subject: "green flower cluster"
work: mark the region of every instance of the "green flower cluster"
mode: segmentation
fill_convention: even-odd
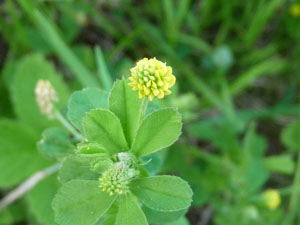
[[[130,153],[120,152],[122,153],[118,153],[117,158],[121,161],[114,163],[113,167],[104,172],[100,178],[99,179],[100,183],[99,187],[105,192],[108,192],[111,196],[115,193],[119,194],[123,194],[128,193],[129,189],[128,185],[132,179],[138,176],[138,171],[133,168],[135,163],[134,156],[129,154]]]

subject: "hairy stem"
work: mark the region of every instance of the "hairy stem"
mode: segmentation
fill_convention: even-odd
[[[81,134],[65,119],[59,111],[56,111],[55,114],[55,116],[68,131],[78,140],[82,140],[83,138]]]
[[[34,187],[40,181],[52,174],[60,169],[61,165],[62,164],[56,164],[43,170],[37,172],[30,177],[26,180],[20,185],[16,188],[7,194],[0,202],[0,213],[5,208],[20,198]]]

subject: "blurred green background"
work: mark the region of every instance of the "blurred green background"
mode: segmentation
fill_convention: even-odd
[[[188,181],[194,191],[193,205],[187,214],[187,220],[175,224],[208,225],[289,225],[300,224],[300,107],[299,103],[300,87],[300,1],[268,0],[117,0],[48,0],[1,0],[0,5],[0,187],[2,197],[10,190],[36,171],[48,166],[52,163],[42,159],[36,148],[36,142],[41,139],[41,132],[56,121],[49,121],[40,114],[35,101],[33,89],[37,79],[48,79],[56,85],[63,97],[60,105],[64,108],[71,92],[85,87],[94,86],[109,90],[115,78],[128,77],[136,61],[144,57],[155,57],[171,66],[177,79],[176,86],[172,88],[173,94],[156,103],[168,107],[178,107],[184,118],[184,129],[180,139],[165,155],[157,154],[152,157],[156,169],[153,173],[176,174]],[[0,225],[31,224],[54,225],[50,203],[58,185],[54,176],[40,184],[22,199],[0,213]],[[266,197],[269,189],[280,195],[280,205],[277,196]]]

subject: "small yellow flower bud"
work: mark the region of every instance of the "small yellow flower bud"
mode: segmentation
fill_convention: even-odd
[[[50,118],[54,117],[53,116],[53,111],[54,105],[53,103],[58,101],[58,98],[54,88],[53,87],[49,81],[45,80],[39,80],[36,86],[35,91],[36,99],[40,109],[42,113],[43,113],[49,117]]]
[[[291,5],[290,10],[291,15],[295,17],[299,17],[300,15],[300,4],[295,3]]]
[[[172,68],[164,63],[154,58],[151,59],[145,58],[137,62],[136,66],[131,69],[131,75],[128,79],[132,82],[127,85],[131,86],[134,91],[139,90],[139,98],[143,98],[147,96],[152,101],[154,97],[162,98],[166,95],[171,94],[170,88],[175,84],[176,79],[172,72]]]
[[[263,201],[266,206],[270,209],[276,209],[280,204],[281,200],[280,195],[278,191],[274,189],[270,189],[266,191],[265,191],[262,196]]]

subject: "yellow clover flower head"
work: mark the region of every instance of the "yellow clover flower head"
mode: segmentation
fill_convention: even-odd
[[[290,10],[291,15],[295,17],[299,17],[300,15],[300,4],[294,3],[295,4],[291,5]]]
[[[278,191],[279,190],[274,189],[270,189],[264,192],[262,197],[263,199],[264,204],[270,209],[276,209],[280,204],[281,200],[280,195]]]
[[[145,58],[136,63],[136,66],[131,69],[131,77],[128,78],[131,82],[127,85],[132,86],[132,90],[139,91],[139,98],[143,98],[147,96],[152,101],[154,97],[162,98],[166,95],[171,94],[170,88],[175,84],[176,79],[172,72],[172,68],[164,63],[154,58],[151,59]]]

